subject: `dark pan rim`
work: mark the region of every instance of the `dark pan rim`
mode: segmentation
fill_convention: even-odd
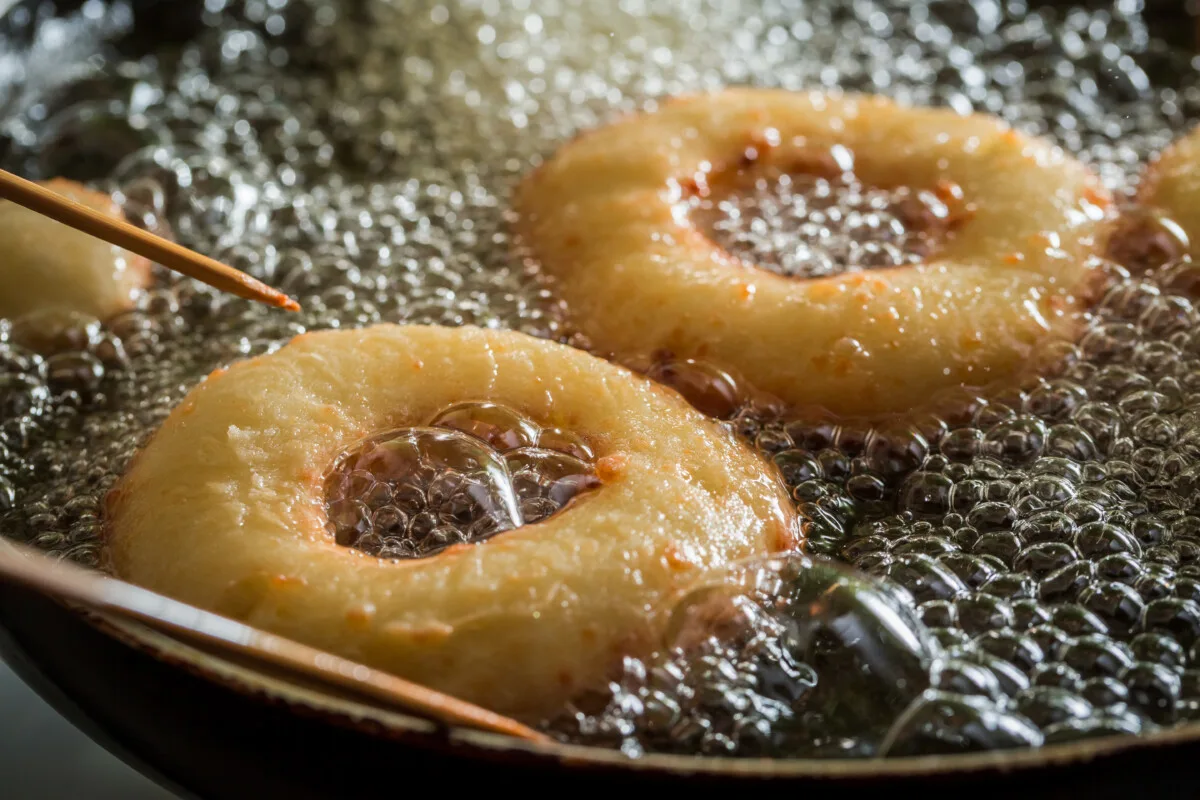
[[[973,773],[1008,773],[1077,765],[1108,757],[1156,748],[1200,743],[1200,724],[1190,723],[1176,729],[1146,735],[1113,736],[1078,742],[1050,745],[1035,749],[878,759],[750,759],[654,754],[631,758],[615,750],[559,743],[546,745],[523,742],[498,734],[456,728],[450,729],[407,713],[381,708],[368,703],[301,686],[289,679],[269,676],[184,643],[142,625],[104,615],[73,611],[101,632],[168,665],[200,677],[256,701],[283,705],[293,712],[319,716],[327,722],[419,747],[452,747],[476,751],[475,755],[496,758],[518,755],[544,762],[552,760],[563,768],[598,768],[658,774],[773,779],[805,778],[833,780],[939,777],[968,777]]]

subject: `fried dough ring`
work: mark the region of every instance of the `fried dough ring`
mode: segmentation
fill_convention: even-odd
[[[1024,136],[990,116],[959,116],[946,109],[909,109],[879,97],[746,89],[672,100],[656,112],[637,115],[589,133],[563,148],[518,188],[519,234],[567,306],[571,321],[599,351],[622,358],[658,351],[733,367],[756,387],[794,405],[820,405],[850,415],[908,411],[940,387],[983,384],[1016,373],[1037,341],[1073,333],[1091,285],[1088,259],[1106,222],[1109,197],[1090,170],[1046,142]],[[960,187],[973,212],[933,257],[920,265],[802,280],[784,277],[742,263],[702,234],[680,210],[688,194],[747,163],[786,172],[820,163],[838,144],[855,154],[855,171],[865,184],[932,190],[948,182]]]
[[[742,557],[796,547],[799,532],[792,506],[780,483],[755,456],[669,390],[581,351],[514,332],[385,325],[361,330],[304,334],[276,353],[237,364],[196,388],[171,415],[108,499],[109,559],[117,574],[145,587],[417,681],[496,710],[529,718],[555,710],[580,689],[597,687],[624,654],[647,655],[659,642],[661,620],[648,611],[704,571]],[[336,544],[326,527],[322,476],[337,456],[367,435],[404,425],[425,424],[441,409],[462,400],[492,400],[546,423],[575,431],[595,448],[602,486],[545,521],[422,559],[387,561]]]
[[[150,280],[150,263],[145,259],[9,201],[0,200],[0,241],[3,245],[4,257],[0,259],[0,317],[13,319],[37,312],[73,312],[104,320],[132,307],[136,290],[146,287]],[[65,179],[54,179],[40,184],[54,192],[114,218],[123,218],[123,211],[109,196]]]
[[[1180,228],[1187,238],[1187,251],[1194,260],[1200,258],[1200,126],[1165,148],[1150,164],[1144,174],[1137,196],[1139,203],[1146,207],[1160,211]]]

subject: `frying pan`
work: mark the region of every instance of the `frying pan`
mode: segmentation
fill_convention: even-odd
[[[911,791],[986,796],[1125,798],[1135,794],[1157,798],[1200,797],[1200,725],[1145,737],[1096,740],[1026,752],[843,762],[744,760],[650,756],[632,761],[614,752],[570,746],[525,745],[493,734],[449,730],[415,717],[377,709],[264,674],[172,640],[145,627],[87,616],[27,590],[0,584],[0,656],[52,706],[121,759],[183,798],[356,798],[398,793],[420,781],[426,786],[479,784],[488,790],[620,792],[658,790],[699,795],[780,789],[803,796]],[[110,44],[126,54],[137,55],[189,39],[199,28],[203,3],[195,0],[132,0],[132,24]],[[0,54],[29,39],[39,17],[75,11],[83,0],[43,2],[0,0]],[[1150,2],[1147,13],[1158,34],[1190,45],[1196,28],[1183,2]],[[30,72],[17,84],[0,82],[0,114],[51,77]],[[359,3],[343,3],[351,14]]]

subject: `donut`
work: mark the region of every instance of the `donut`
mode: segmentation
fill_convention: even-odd
[[[0,244],[6,255],[0,262],[0,317],[14,319],[38,313],[51,320],[56,312],[83,315],[103,320],[130,308],[138,291],[150,282],[150,263],[143,258],[11,202],[0,200]],[[52,191],[111,217],[123,219],[123,212],[109,195],[91,190],[73,181],[57,178],[40,184]]]
[[[1108,225],[1110,198],[1095,175],[1048,142],[1021,134],[997,119],[931,108],[907,108],[880,97],[746,88],[679,98],[585,134],[566,145],[522,181],[515,191],[516,227],[522,248],[562,299],[571,324],[596,351],[619,360],[658,352],[675,359],[703,359],[734,368],[753,385],[791,406],[823,407],[858,416],[909,411],[937,389],[1009,379],[1042,340],[1073,335],[1096,283],[1090,261]],[[780,176],[836,174],[848,168],[866,185],[932,193],[944,199],[950,212],[937,223],[945,228],[916,264],[803,279],[781,275],[733,255],[701,230],[687,204]]]
[[[782,482],[751,451],[671,390],[580,350],[515,332],[470,328],[383,325],[364,329],[304,334],[275,352],[213,374],[184,398],[110,493],[106,506],[107,567],[118,576],[142,586],[514,716],[536,719],[555,710],[578,692],[598,688],[625,655],[646,655],[659,645],[668,599],[706,571],[742,558],[798,548],[801,531]],[[400,450],[439,446],[433,431],[461,431],[480,447],[496,444],[517,459],[535,437],[570,458],[593,457],[599,485],[541,522],[503,530],[478,543],[452,545],[424,558],[383,558],[337,543],[322,496],[332,467],[367,442],[401,425]],[[463,402],[479,402],[483,411],[466,420]],[[504,423],[515,414],[533,423]]]
[[[1196,128],[1167,147],[1149,164],[1142,177],[1136,197],[1139,206],[1123,217],[1119,235],[1114,236],[1113,258],[1121,263],[1136,268],[1150,268],[1187,254],[1194,259],[1200,257],[1200,209],[1196,206],[1200,197],[1200,128]]]

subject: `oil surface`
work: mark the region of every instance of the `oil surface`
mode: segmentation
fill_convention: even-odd
[[[1111,188],[1126,194],[1146,159],[1200,117],[1200,89],[1188,53],[1152,34],[1136,2],[1031,10],[1024,2],[709,2],[465,1],[412,10],[403,3],[209,2],[196,40],[146,57],[85,58],[98,47],[90,32],[119,33],[132,19],[128,7],[91,2],[67,20],[46,20],[20,6],[6,21],[16,73],[32,79],[0,87],[1,166],[38,178],[63,174],[115,192],[132,218],[292,293],[305,309],[294,316],[252,305],[164,273],[133,310],[105,323],[83,320],[54,338],[29,321],[0,321],[0,529],[84,565],[99,563],[102,496],[167,413],[204,374],[241,357],[272,351],[305,330],[389,321],[500,326],[562,338],[555,302],[515,255],[505,216],[514,183],[575,133],[670,94],[731,84],[852,89],[1002,116],[1030,133],[1047,135],[1097,169]],[[853,423],[771,420],[751,411],[729,413],[734,429],[780,466],[808,523],[814,554],[850,564],[787,560],[745,567],[676,610],[683,620],[657,660],[630,663],[611,687],[546,724],[566,738],[640,752],[839,757],[1021,747],[1111,733],[1141,733],[1200,717],[1200,339],[1193,300],[1200,273],[1185,262],[1104,268],[1113,282],[1079,340],[1045,354],[1043,379],[1019,390],[948,399],[944,412],[878,428]],[[737,624],[709,628],[687,632],[692,605]],[[875,635],[839,638],[837,620]],[[819,614],[809,601],[815,591],[831,601]]]
[[[753,177],[731,193],[692,201],[692,217],[715,243],[747,264],[792,278],[815,278],[864,270],[917,265],[936,255],[941,239],[951,234],[959,208],[931,191],[902,187],[886,189],[863,184],[851,169],[830,177],[803,174]]]
[[[476,543],[521,526],[548,519],[582,493],[599,486],[588,445],[568,432],[543,428],[517,412],[495,403],[465,402],[442,411],[425,427],[408,427],[373,435],[338,458],[325,480],[327,527],[338,543],[383,558],[416,558],[432,556],[456,544]]]

